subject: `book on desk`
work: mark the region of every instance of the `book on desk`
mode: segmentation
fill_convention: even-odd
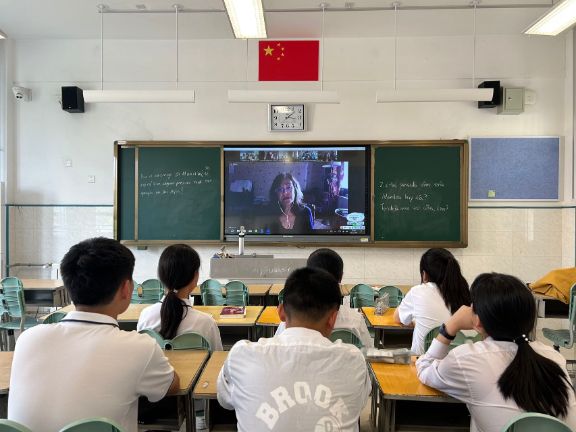
[[[246,310],[245,306],[224,306],[221,311],[220,314],[220,318],[226,319],[229,318],[245,318],[246,316]]]

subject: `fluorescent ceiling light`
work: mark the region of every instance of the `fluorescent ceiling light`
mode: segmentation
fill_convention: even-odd
[[[236,38],[241,39],[257,38],[262,39],[267,38],[262,2],[261,0],[224,0],[225,5],[227,12],[230,21]]]
[[[276,90],[228,90],[228,101],[232,103],[301,103],[305,102],[310,103],[319,103],[336,104],[341,102],[337,91],[294,91],[290,90],[286,91]]]
[[[142,102],[161,103],[191,103],[195,102],[195,91],[173,90],[84,90],[83,95],[86,103],[138,103]]]
[[[576,0],[565,0],[560,2],[534,23],[523,33],[527,34],[555,36],[562,32],[576,23]]]
[[[381,90],[377,92],[376,100],[378,103],[399,102],[449,102],[472,101],[488,101],[492,100],[493,92],[493,88],[480,88],[478,89],[399,89]]]
[[[1,29],[0,31],[0,39],[6,39],[7,37],[7,36]]]

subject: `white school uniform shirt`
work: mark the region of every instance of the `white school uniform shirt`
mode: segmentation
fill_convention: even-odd
[[[420,381],[466,403],[471,415],[471,432],[500,432],[509,421],[525,412],[517,406],[513,399],[504,399],[498,388],[497,382],[516,354],[517,346],[514,342],[498,341],[488,338],[483,341],[459,346],[450,351],[448,346],[435,339],[426,353],[417,360],[416,367]],[[538,353],[558,363],[567,375],[566,362],[560,353],[539,342],[530,342],[533,349]],[[570,388],[570,398],[567,418],[562,419],[572,430],[576,430],[576,402],[573,392]]]
[[[413,334],[411,350],[414,354],[419,355],[424,353],[424,340],[429,331],[439,326],[450,318],[451,314],[444,301],[436,284],[431,282],[413,286],[408,292],[398,307],[400,321],[405,325],[409,325],[414,322],[415,325]]]
[[[145,396],[154,403],[164,397],[173,380],[174,370],[156,342],[146,335],[119,330],[117,320],[102,314],[72,311],[60,323],[39,325],[22,333],[17,342],[12,365],[8,406],[8,418],[23,424],[33,431],[57,431],[73,421],[94,417],[104,417],[112,419],[128,432],[137,432],[138,397]]]
[[[262,338],[257,342],[239,341],[231,349],[217,380],[217,397],[223,408],[236,410],[239,432],[273,431],[277,432],[316,431],[358,431],[358,418],[367,401],[371,386],[365,360],[361,352],[355,346],[339,342],[333,343],[317,331],[299,327],[290,327],[278,336],[271,338]]]
[[[342,328],[351,330],[360,340],[364,346],[368,348],[375,346],[369,332],[363,314],[356,309],[352,308],[345,304],[340,306],[334,328]],[[285,322],[281,322],[278,327],[275,333],[275,337],[279,335],[287,328]]]
[[[185,316],[178,327],[176,335],[178,335],[189,332],[197,332],[208,340],[213,351],[223,351],[220,333],[217,325],[212,315],[205,313],[193,308],[189,299],[182,300],[187,306]],[[152,329],[158,332],[161,327],[161,319],[160,312],[162,303],[158,302],[142,310],[137,325],[137,331],[148,329]]]

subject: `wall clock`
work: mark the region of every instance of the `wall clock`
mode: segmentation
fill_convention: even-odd
[[[268,117],[269,131],[293,131],[298,132],[305,131],[305,104],[283,105],[270,104],[269,107]]]

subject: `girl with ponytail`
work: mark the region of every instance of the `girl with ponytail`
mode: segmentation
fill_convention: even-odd
[[[200,334],[208,340],[213,350],[223,350],[220,334],[216,323],[210,314],[198,311],[192,307],[189,298],[190,294],[197,284],[199,276],[200,258],[197,252],[189,246],[184,244],[176,244],[168,247],[161,254],[158,265],[158,276],[165,288],[165,295],[160,302],[144,309],[141,313],[137,326],[137,330],[152,329],[156,331],[165,339],[171,339],[178,335],[188,332],[195,332]]]
[[[440,333],[428,350],[416,363],[418,377],[422,382],[466,403],[471,414],[471,431],[498,432],[513,418],[524,412],[536,412],[553,416],[563,421],[572,429],[576,429],[576,402],[573,389],[566,370],[566,362],[560,353],[539,342],[530,342],[530,335],[535,327],[536,311],[535,301],[532,294],[522,282],[513,276],[494,273],[477,276],[471,287],[472,307],[463,306],[442,325]],[[486,337],[483,341],[459,346],[449,352],[449,343],[459,330],[475,329]]]
[[[448,250],[434,247],[423,254],[420,261],[421,284],[411,288],[395,312],[395,320],[399,323],[406,325],[414,324],[414,328],[411,351],[418,355],[424,353],[424,340],[429,331],[437,327],[445,321],[463,305],[470,305],[470,293],[467,281],[462,275],[458,262]]]

